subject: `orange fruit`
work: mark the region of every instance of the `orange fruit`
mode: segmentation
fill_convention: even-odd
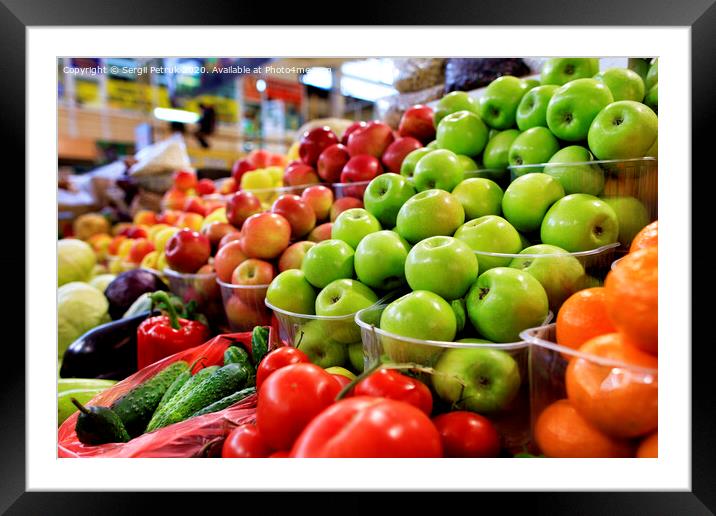
[[[630,253],[620,260],[614,268],[607,275],[605,284],[607,311],[617,330],[625,334],[629,342],[641,349],[655,355],[658,353],[658,247],[650,246]]]
[[[633,450],[629,441],[613,438],[603,433],[587,421],[568,401],[563,399],[555,402],[548,406],[539,416],[535,425],[535,441],[545,457],[562,458],[633,457]]]
[[[658,245],[658,221],[654,221],[640,230],[632,241],[630,248],[630,252],[633,252],[639,249]]]
[[[585,418],[602,431],[615,437],[630,438],[645,435],[655,430],[658,423],[658,377],[656,373],[650,373],[628,368],[603,365],[585,358],[575,357],[567,366],[565,377],[567,396],[571,403]],[[657,358],[626,343],[620,333],[612,333],[591,339],[579,349],[580,352],[642,368],[657,369]]]
[[[595,287],[576,292],[565,301],[558,312],[556,322],[556,339],[558,344],[576,349],[593,337],[616,331],[607,313],[606,304],[606,293],[604,287]]]
[[[654,432],[654,433],[648,436],[641,441],[637,449],[636,456],[638,458],[658,458],[658,432]]]

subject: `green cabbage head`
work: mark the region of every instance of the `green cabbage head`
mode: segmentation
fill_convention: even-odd
[[[101,274],[91,278],[88,283],[92,286],[96,288],[103,293],[108,285],[116,278],[116,274]]]
[[[103,293],[94,287],[82,282],[70,282],[58,288],[58,357],[63,357],[65,351],[72,342],[94,327],[110,321],[108,313],[109,304]]]
[[[75,281],[88,281],[91,276],[94,267],[96,263],[96,256],[91,246],[82,240],[66,238],[58,241],[58,286]]]

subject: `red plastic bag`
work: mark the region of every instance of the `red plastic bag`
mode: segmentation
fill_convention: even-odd
[[[93,446],[80,443],[75,432],[77,411],[58,428],[58,458],[113,457],[147,457],[180,458],[209,456],[217,452],[227,436],[234,427],[255,421],[256,395],[252,395],[238,403],[221,411],[189,419],[137,437],[126,443],[111,443]],[[87,405],[97,405],[108,406],[132,388],[155,374],[168,365],[182,359],[190,364],[200,358],[205,358],[201,364],[197,363],[193,372],[203,367],[223,364],[223,352],[231,345],[242,344],[250,353],[251,349],[251,332],[220,335],[199,346],[181,352],[161,360],[141,370],[93,398]],[[278,343],[276,331],[271,327],[269,335],[269,349],[274,348]]]

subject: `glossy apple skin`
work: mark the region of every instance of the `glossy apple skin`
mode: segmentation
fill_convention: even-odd
[[[241,178],[245,172],[257,169],[247,158],[243,158],[236,161],[233,165],[231,173],[231,176],[237,184],[240,184]]]
[[[613,97],[609,89],[603,82],[591,79],[578,79],[565,84],[555,91],[547,106],[547,124],[551,132],[557,137],[565,141],[574,142],[584,140],[587,136],[591,123],[601,110],[614,101]]]
[[[646,93],[645,89],[644,80],[640,77],[638,73],[627,68],[610,68],[594,76],[594,79],[599,81],[606,85],[612,94],[614,101],[627,100],[642,102]]]
[[[148,254],[155,250],[155,246],[146,238],[139,238],[135,239],[129,251],[128,260],[133,263],[137,264],[141,263],[143,258]]]
[[[305,275],[306,280],[315,287],[321,289],[333,281],[340,279],[348,279],[353,278],[354,271],[353,267],[355,251],[348,244],[340,240],[331,239],[317,243],[306,252],[301,269]]]
[[[284,186],[297,186],[309,184],[316,184],[320,182],[319,176],[312,167],[303,163],[297,163],[291,167],[287,167],[283,176],[283,182]]]
[[[238,233],[238,230],[232,224],[216,221],[218,222],[213,222],[201,229],[201,232],[209,238],[213,256],[218,251],[219,245],[224,236],[231,233]]]
[[[273,279],[275,275],[273,265],[267,261],[256,259],[247,259],[238,265],[232,274],[232,279],[231,283],[235,285],[268,285]]]
[[[373,156],[364,154],[365,155],[355,155],[344,166],[340,176],[341,183],[345,183],[369,181],[383,172],[382,166],[379,160]]]
[[[570,252],[586,251],[612,243],[617,242],[619,233],[619,224],[617,216],[613,209],[604,201],[596,197],[586,194],[571,194],[557,201],[548,211],[543,220],[540,232],[543,243],[560,247]]]
[[[466,305],[470,321],[481,335],[494,342],[520,342],[519,333],[525,329],[542,325],[549,312],[548,297],[540,282],[527,272],[507,267],[497,267],[482,273],[470,290],[466,298]]]
[[[470,156],[478,156],[483,150],[488,140],[488,128],[479,116],[466,110],[453,113],[443,118],[437,127],[436,140],[440,149],[447,149],[455,153]]]
[[[431,152],[420,159],[415,168],[413,176],[415,189],[419,192],[432,189],[441,189],[450,192],[464,179],[464,169],[462,164],[455,153],[446,149],[439,149]]]
[[[462,225],[465,219],[464,210],[458,199],[446,191],[437,189],[432,189],[418,193],[406,201],[399,211],[396,220],[396,232],[410,243],[416,243],[428,237],[441,235],[450,236]]]
[[[581,78],[591,78],[599,72],[599,58],[550,58],[543,66],[540,79],[541,84],[546,85],[562,85],[570,81]]]
[[[287,219],[280,214],[265,212],[253,215],[244,222],[241,233],[242,248],[247,256],[252,258],[271,259],[280,255],[289,245],[292,230],[291,225]]]
[[[398,212],[401,206],[411,197],[417,192],[406,178],[401,175],[390,173],[385,173],[373,179],[366,188],[363,199],[366,210],[375,216],[383,227],[390,228],[395,226]]]
[[[589,129],[588,140],[590,151],[600,160],[637,158],[644,156],[657,139],[658,129],[658,118],[652,109],[645,105],[634,101],[619,101],[609,105],[597,115]]]
[[[508,154],[508,161],[511,166],[528,165],[546,163],[559,149],[559,142],[549,129],[542,127],[533,127],[522,133],[513,141]],[[515,175],[523,175],[530,172],[542,172],[538,167],[525,167],[525,169],[519,170],[513,170]]]
[[[226,245],[230,242],[237,241],[241,239],[241,234],[240,230],[235,232],[229,233],[225,235],[220,240],[217,248],[217,252]]]
[[[257,196],[248,191],[238,191],[227,201],[226,208],[226,216],[229,223],[238,228],[240,228],[248,217],[262,211],[261,202]]]
[[[291,227],[291,239],[299,239],[307,234],[316,226],[316,216],[313,210],[307,202],[297,195],[289,194],[283,194],[273,204],[271,208],[271,212],[283,216],[289,223]]]
[[[297,269],[289,269],[278,274],[271,283],[266,293],[266,299],[274,306],[280,309],[290,312],[308,315],[315,315],[315,301],[317,293],[312,285],[307,281],[303,272]]]
[[[317,220],[325,220],[329,215],[331,206],[334,198],[332,190],[322,185],[317,185],[306,188],[302,193],[301,197],[313,210]]]
[[[203,200],[199,197],[188,197],[185,201],[183,209],[184,212],[188,212],[195,213],[203,217],[207,215],[205,204]]]
[[[347,359],[347,347],[343,344],[333,339],[330,333],[331,327],[320,320],[312,320],[303,325],[296,333],[293,344],[308,357],[310,362],[323,368],[338,367],[343,366]]]
[[[655,113],[658,113],[658,83],[649,89],[644,99],[644,104],[651,108]],[[648,153],[647,153],[647,155],[653,155]]]
[[[184,191],[191,189],[196,187],[197,181],[197,177],[195,172],[187,170],[180,170],[174,173],[173,178],[174,184],[177,189]]]
[[[415,245],[410,251],[405,262],[405,276],[410,287],[414,290],[426,290],[434,293],[449,301],[463,297],[478,276],[478,261],[472,249],[465,243],[460,240],[446,236],[435,236],[424,240]]]
[[[456,197],[463,207],[466,220],[472,220],[487,215],[501,215],[502,209],[503,190],[493,181],[486,178],[470,178],[462,181],[452,190],[452,195]]]
[[[522,80],[516,77],[510,76],[501,76],[493,81],[488,85],[479,101],[480,110],[479,113],[481,120],[490,127],[501,130],[509,129],[515,125],[517,108],[523,96],[527,93],[528,85]]]
[[[629,246],[632,240],[641,229],[651,222],[647,208],[641,201],[634,197],[628,196],[623,196],[619,197],[604,197],[603,200],[613,209],[617,216],[619,223],[619,234],[618,238],[621,244],[625,246]]]
[[[442,119],[449,114],[459,111],[465,110],[470,111],[476,114],[479,114],[479,105],[477,101],[471,97],[466,92],[460,91],[453,91],[440,99],[434,112],[434,127],[437,127]]]
[[[350,158],[349,150],[342,144],[334,144],[323,150],[318,159],[317,164],[317,170],[318,174],[323,181],[330,183],[334,183],[339,181],[341,172],[343,168]]]
[[[353,197],[344,197],[336,200],[333,204],[330,211],[330,221],[334,222],[339,215],[343,212],[349,209],[356,208],[363,208],[363,200]]]
[[[317,127],[303,134],[300,141],[299,148],[299,155],[301,160],[307,165],[311,167],[315,167],[318,159],[323,150],[332,145],[339,143],[337,136],[326,126]]]
[[[419,141],[424,145],[435,139],[436,131],[433,122],[433,110],[428,106],[420,104],[409,107],[403,114],[400,121],[398,131],[401,137],[413,137]]]
[[[263,303],[247,302],[238,296],[231,296],[224,304],[224,308],[230,327],[235,331],[250,331],[256,326],[266,326],[271,324],[271,311],[266,309],[263,305]]]
[[[362,239],[367,235],[381,230],[382,229],[378,220],[373,215],[363,208],[354,208],[343,212],[337,218],[332,225],[331,238],[344,241],[355,250]]]
[[[422,147],[424,148],[417,149],[406,155],[401,164],[400,174],[407,178],[412,178],[414,174],[415,167],[420,159],[434,150],[426,147]]]
[[[501,217],[493,215],[488,215],[466,222],[455,232],[454,237],[463,241],[474,251],[497,253],[519,253],[522,248],[521,239],[519,233],[508,221]],[[497,257],[479,254],[477,256],[479,268],[481,274],[494,267],[508,266],[510,257]]]
[[[491,348],[454,348],[445,350],[435,367],[440,374],[432,375],[433,387],[440,398],[456,409],[488,414],[496,412],[507,407],[518,394],[521,381],[518,364],[507,351]],[[481,383],[487,379],[487,386]]]
[[[405,274],[405,264],[410,248],[409,244],[399,235],[393,231],[387,230],[381,230],[364,237],[357,246],[354,257],[354,267],[358,280],[372,288],[383,290],[395,290],[406,283]]]
[[[300,269],[306,253],[309,249],[315,245],[315,242],[307,241],[302,241],[291,244],[281,255],[278,262],[278,268],[279,272],[291,269]]]
[[[264,168],[268,166],[271,158],[271,153],[270,153],[264,149],[256,149],[251,151],[247,156],[248,161],[254,165],[258,169]]]
[[[214,183],[211,179],[207,178],[203,178],[198,181],[196,188],[198,195],[208,195],[214,193],[216,189]]]
[[[554,93],[558,89],[558,85],[542,85],[529,90],[522,98],[516,112],[516,122],[520,131],[524,131],[532,127],[547,127],[547,110],[548,104]]]
[[[378,121],[370,121],[365,126],[357,129],[350,134],[347,140],[347,147],[350,154],[353,157],[364,154],[371,155],[379,160],[387,148],[395,139],[392,129],[385,123]]]
[[[502,199],[502,211],[505,219],[509,222],[520,232],[528,233],[538,230],[546,213],[551,206],[565,195],[565,191],[558,180],[546,174],[540,173],[529,173],[515,179],[507,188]]]
[[[422,145],[420,141],[412,137],[400,137],[393,141],[386,149],[381,159],[382,163],[387,171],[395,173],[399,173],[404,159],[408,154],[417,149],[422,148]]]
[[[340,279],[332,282],[322,289],[318,295],[316,301],[316,314],[320,316],[340,316],[353,314],[378,302],[378,296],[366,285],[358,281],[351,279]],[[360,334],[358,331],[357,337],[360,341]],[[354,325],[353,320],[349,324]]]
[[[548,163],[544,168],[544,173],[557,179],[564,189],[565,194],[584,193],[597,196],[603,191],[605,183],[604,171],[596,164],[586,163],[594,160],[594,156],[584,147],[577,145],[572,145],[561,149],[551,157]],[[576,163],[571,165],[568,163]]]
[[[214,260],[214,265],[218,279],[229,284],[232,280],[232,276],[235,269],[239,265],[249,257],[244,253],[241,242],[237,240],[226,244],[219,249]]]
[[[366,126],[368,122],[362,121],[356,121],[349,125],[346,129],[343,134],[341,138],[341,145],[347,145],[348,139],[353,132]]]
[[[501,170],[506,170],[509,165],[508,156],[509,150],[515,139],[519,136],[520,132],[515,129],[510,129],[497,132],[486,144],[483,154],[483,163],[486,169]]]
[[[315,243],[330,239],[332,231],[332,222],[327,222],[317,226],[310,232],[308,236],[308,240]]]
[[[167,243],[165,249],[165,254],[167,263],[173,270],[183,273],[194,273],[203,265],[207,263],[211,253],[211,247],[208,237],[198,232],[187,229],[183,229],[171,237]]]

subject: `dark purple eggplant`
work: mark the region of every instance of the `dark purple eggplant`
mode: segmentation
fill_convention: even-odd
[[[60,378],[97,378],[119,380],[123,379],[137,371],[137,328],[152,312],[146,311],[131,317],[110,322],[96,327],[84,334],[70,345],[64,354],[60,371]]]
[[[120,319],[136,299],[141,295],[147,292],[154,292],[158,290],[167,291],[168,287],[157,274],[145,269],[135,269],[119,274],[106,288],[104,293],[109,302],[109,315],[114,320]]]

